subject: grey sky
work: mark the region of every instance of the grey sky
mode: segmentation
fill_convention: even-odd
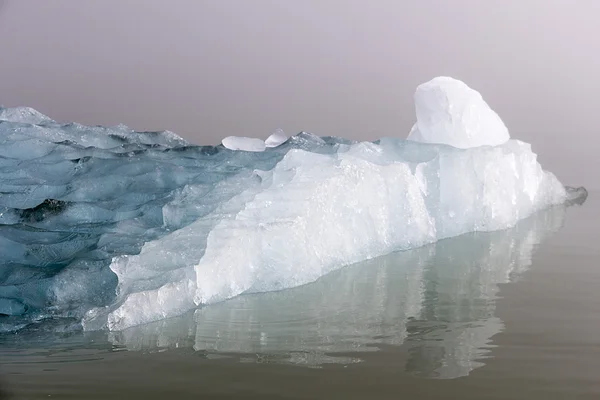
[[[415,118],[412,97],[416,85],[437,75],[452,75],[477,89],[505,121],[513,137],[528,141],[561,179],[577,179],[588,165],[577,156],[600,151],[599,141],[594,140],[600,106],[600,23],[600,0],[212,0],[5,0],[0,10],[0,105],[29,105],[58,120],[107,125],[124,123],[137,130],[172,130],[199,144],[217,143],[225,135],[266,136],[278,126],[290,133],[306,130],[321,135],[343,136],[355,139],[373,139],[383,136],[406,136]],[[571,143],[559,145],[566,136]],[[580,179],[572,184],[590,183]]]

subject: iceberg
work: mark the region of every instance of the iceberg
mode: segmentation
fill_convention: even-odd
[[[247,293],[279,290],[310,283],[341,267],[389,253],[410,249],[468,232],[506,229],[537,211],[586,196],[585,189],[566,189],[552,173],[543,170],[529,144],[510,139],[500,119],[472,88],[449,78],[438,78],[416,89],[417,123],[407,139],[390,137],[371,142],[358,142],[302,132],[289,138],[278,131],[267,140],[227,137],[219,146],[194,146],[172,132],[135,132],[126,127],[89,127],[78,124],[61,124],[33,110],[0,109],[0,274],[0,331],[12,331],[50,319],[68,321],[89,330],[102,329],[118,330],[183,314],[190,310]]]

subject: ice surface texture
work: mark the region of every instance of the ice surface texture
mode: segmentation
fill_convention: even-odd
[[[568,192],[551,173],[543,171],[529,145],[515,140],[467,149],[388,137],[375,142],[354,142],[338,138],[301,133],[288,139],[282,134],[272,139],[280,144],[255,152],[230,150],[222,146],[193,146],[171,132],[137,133],[123,127],[89,127],[76,124],[61,125],[31,109],[1,109],[0,114],[0,310],[0,330],[13,330],[42,319],[64,317],[89,329],[107,328],[116,330],[180,314],[201,305],[217,302],[243,293],[283,289],[311,282],[337,268],[394,251],[412,248],[466,232],[504,229],[542,208],[569,200]],[[472,130],[471,124],[463,128],[449,127],[453,139],[485,136],[484,131]],[[427,142],[444,139],[449,131],[428,130]],[[490,108],[483,108],[476,121],[483,121]]]

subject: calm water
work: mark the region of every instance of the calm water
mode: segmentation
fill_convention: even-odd
[[[242,296],[223,303],[207,307],[175,319],[114,333],[57,334],[48,329],[0,337],[0,376],[6,391],[16,398],[143,398],[306,398],[388,398],[553,399],[600,398],[600,275],[597,220],[598,192],[592,192],[584,206],[558,207],[540,213],[510,230],[483,234],[470,234],[411,251],[398,253],[345,268],[312,284],[280,292]]]

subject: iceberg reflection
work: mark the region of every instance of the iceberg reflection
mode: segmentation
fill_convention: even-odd
[[[509,282],[528,269],[537,245],[563,225],[566,206],[557,206],[537,213],[508,230],[467,234],[413,250],[395,253],[350,266],[327,275],[313,283],[284,291],[243,295],[224,302],[208,306],[174,319],[165,320],[108,334],[112,343],[133,350],[187,347],[211,355],[237,355],[248,361],[289,363],[317,366],[327,363],[347,363],[360,361],[361,353],[377,350],[377,345],[403,346],[407,352],[406,370],[423,376],[445,378],[463,376],[480,366],[492,347],[491,338],[503,329],[503,322],[494,315],[500,284]]]

